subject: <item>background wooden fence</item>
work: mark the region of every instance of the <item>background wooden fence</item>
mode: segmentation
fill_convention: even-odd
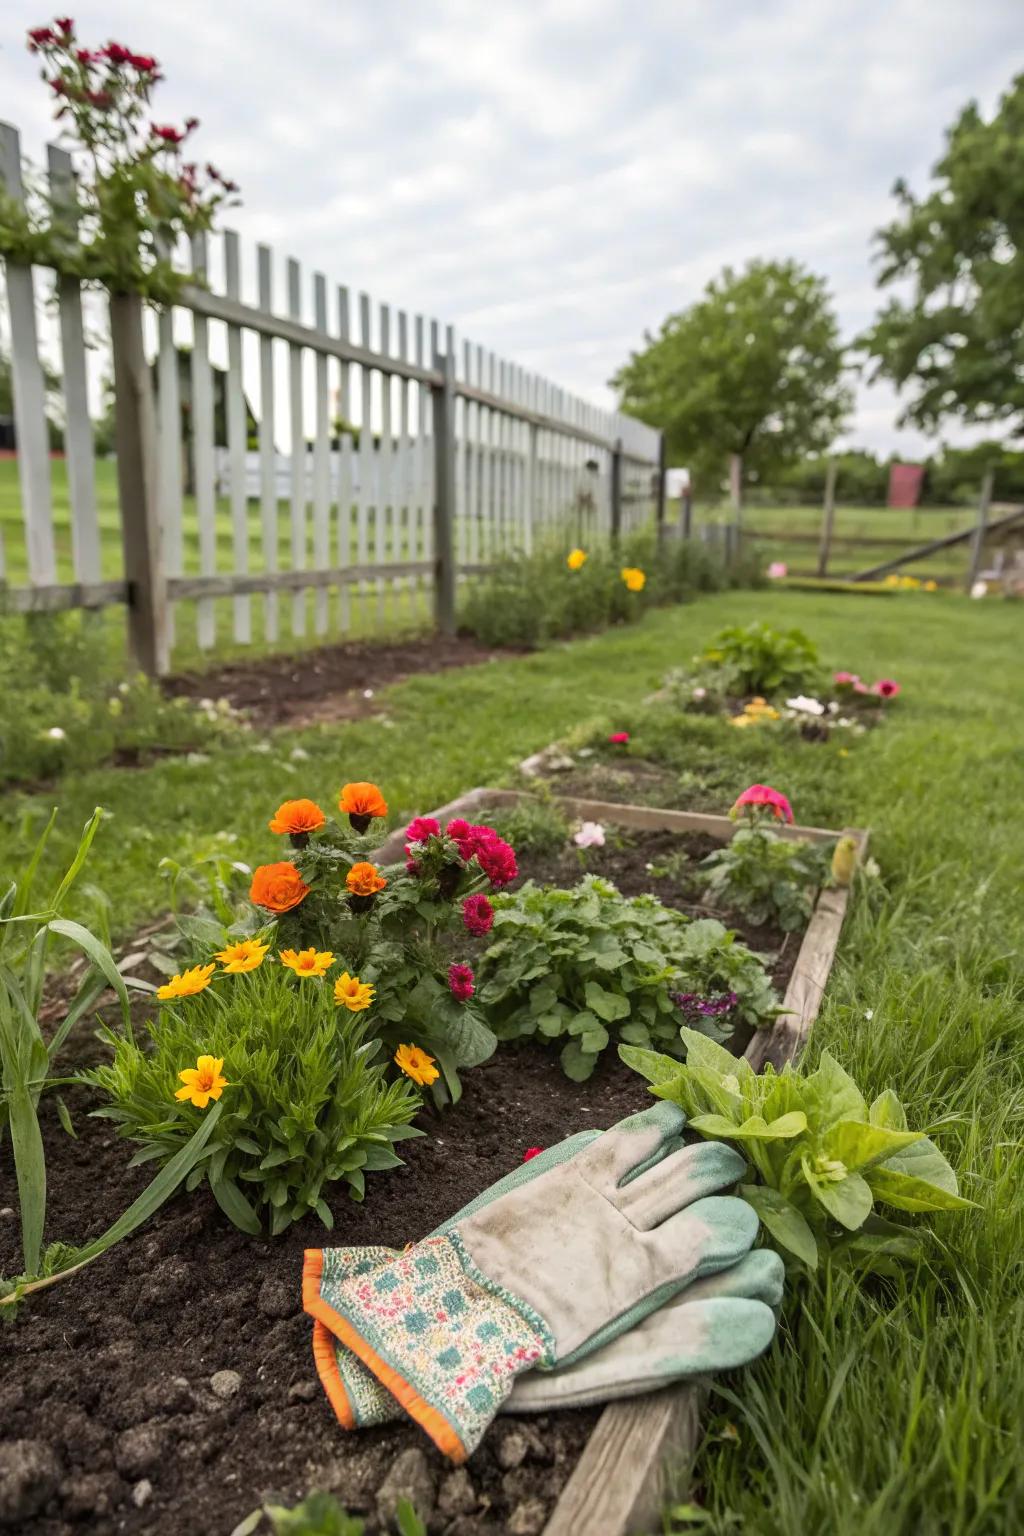
[[[217,608],[230,600],[230,639],[241,644],[350,629],[358,613],[377,628],[431,611],[443,632],[454,630],[457,585],[512,549],[528,550],[548,535],[613,539],[663,513],[661,434],[624,415],[602,410],[456,336],[452,327],[376,303],[259,246],[248,259],[231,231],[174,254],[191,279],[177,305],[154,314],[133,296],[112,297],[108,317],[89,294],[91,340],[113,363],[118,540],[105,542],[97,488],[104,474],[94,449],[84,298],[77,282],[9,263],[6,270],[23,540],[21,565],[0,559],[3,607],[20,612],[126,604],[132,652],[146,671],[166,672],[183,620],[194,621],[199,648],[209,651],[227,636]],[[41,339],[55,322],[59,343],[70,539],[62,549],[55,514]],[[18,132],[0,123],[0,180],[15,197],[23,196]],[[73,166],[65,150],[48,147],[48,173],[57,196],[70,192]]]

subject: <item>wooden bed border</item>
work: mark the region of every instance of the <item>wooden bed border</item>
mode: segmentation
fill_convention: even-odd
[[[685,1464],[693,1459],[699,1444],[705,1387],[692,1383],[606,1406],[546,1525],[543,1536],[633,1536],[658,1529],[667,1493],[667,1463]],[[758,1072],[770,1061],[777,1070],[798,1058],[810,1035],[833,964],[849,899],[849,888],[837,887],[820,890],[783,1001],[783,1011],[770,1029],[756,1032],[744,1056]],[[644,830],[700,832],[728,842],[737,824],[723,816],[554,795],[550,799],[569,816]],[[440,821],[477,812],[487,806],[511,806],[537,798],[525,792],[477,787],[429,814]],[[791,838],[821,843],[847,834],[855,839],[861,860],[866,854],[869,832],[851,827],[838,831],[812,827],[780,826],[777,832]],[[383,863],[402,857],[404,831],[392,833],[375,855]]]

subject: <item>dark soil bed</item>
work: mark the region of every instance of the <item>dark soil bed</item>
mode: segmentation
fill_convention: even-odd
[[[247,658],[195,673],[185,673],[166,679],[162,685],[168,695],[195,698],[226,698],[236,708],[244,710],[255,724],[267,727],[283,725],[299,726],[369,715],[380,709],[374,701],[381,688],[417,674],[482,663],[510,653],[487,648],[471,639],[434,635],[393,643],[350,641],[293,654]]]
[[[517,1165],[530,1145],[545,1146],[581,1128],[605,1127],[650,1102],[645,1084],[610,1054],[583,1088],[562,1076],[554,1053],[532,1045],[502,1049],[492,1062],[466,1075],[464,1100],[441,1116],[425,1111],[427,1137],[404,1145],[405,1168],[369,1178],[363,1205],[334,1194],[335,1234],[310,1220],[271,1242],[250,1238],[230,1227],[205,1190],[175,1200],[136,1235],[82,1273],[32,1298],[0,1333],[0,1527],[35,1536],[122,1532],[150,1536],[224,1536],[269,1494],[291,1503],[312,1489],[332,1490],[376,1532],[376,1492],[399,1456],[415,1449],[420,1478],[437,1501],[428,1528],[448,1536],[477,1536],[504,1531],[519,1507],[537,1499],[549,1513],[597,1419],[596,1411],[500,1420],[466,1466],[467,1483],[410,1423],[349,1435],[341,1430],[317,1381],[311,1353],[311,1324],[299,1308],[303,1249],[333,1242],[402,1244],[425,1234],[484,1187]],[[144,1187],[150,1172],[126,1169],[130,1149],[104,1121],[88,1120],[89,1093],[74,1088],[67,1093],[80,1139],[64,1136],[54,1115],[44,1115],[50,1190],[48,1238],[85,1240],[99,1233]],[[6,1146],[0,1171],[0,1272],[15,1273],[20,1268],[13,1177]],[[40,1468],[36,1494],[19,1506],[6,1457]],[[221,1371],[238,1373],[233,1396],[217,1397],[210,1380]],[[98,1050],[86,1035],[76,1065]]]
[[[666,905],[696,917],[714,917],[736,932],[745,944],[766,958],[772,981],[781,998],[795,966],[802,937],[800,932],[785,933],[774,925],[754,926],[737,913],[703,904],[693,876],[703,858],[723,845],[708,835],[696,833],[682,835],[668,831],[640,831],[605,824],[606,846],[578,851],[570,846],[544,855],[532,852],[518,858],[522,876],[543,884],[569,886],[579,881],[585,873],[596,873],[612,881],[627,897],[652,892]]]

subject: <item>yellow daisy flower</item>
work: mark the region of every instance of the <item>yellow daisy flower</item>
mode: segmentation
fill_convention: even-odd
[[[207,987],[216,968],[215,962],[206,965],[194,967],[174,976],[166,983],[157,989],[157,997],[164,1001],[196,995]]]
[[[401,1071],[419,1085],[429,1087],[440,1075],[433,1058],[418,1046],[402,1044],[394,1055],[394,1061]]]
[[[279,952],[279,957],[282,964],[300,976],[321,978],[334,962],[334,952],[318,952],[313,947],[299,951],[288,949]]]
[[[237,974],[252,971],[261,965],[270,946],[252,938],[227,945],[223,950],[216,953],[216,959],[220,961],[225,972],[232,974]]]
[[[175,1091],[175,1098],[179,1101],[190,1101],[194,1107],[205,1109],[211,1099],[218,1100],[229,1081],[222,1075],[224,1060],[207,1055],[198,1056],[196,1067],[182,1070],[178,1075],[185,1086]]]
[[[334,994],[335,1004],[353,1012],[362,1011],[369,1007],[374,997],[375,989],[372,985],[361,983],[358,977],[353,977],[346,971],[335,981]]]

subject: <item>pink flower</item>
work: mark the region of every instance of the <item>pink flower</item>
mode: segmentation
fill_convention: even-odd
[[[770,579],[784,579],[787,575],[787,565],[783,562],[775,561],[770,563],[767,570],[767,574]]]
[[[610,744],[619,745],[625,745],[629,743],[630,739],[630,733],[625,731],[619,731],[609,735],[607,739]]]
[[[770,809],[775,817],[789,823],[793,822],[793,815],[790,803],[785,795],[766,785],[753,784],[738,797],[730,812],[734,818],[742,808],[763,808]]]
[[[896,681],[889,679],[882,679],[872,685],[870,692],[884,699],[893,698],[901,692],[901,685]]]
[[[465,820],[461,818],[455,818],[448,822],[446,828],[446,834],[458,841],[464,840],[470,836],[472,829],[470,824]]]
[[[471,829],[476,836],[474,852],[477,862],[493,888],[497,889],[509,884],[517,877],[518,871],[514,850],[490,828],[481,826]]]
[[[541,1154],[544,1149],[539,1147],[531,1147],[526,1149],[521,1160],[524,1162],[528,1161]]]
[[[841,687],[855,687],[860,680],[857,675],[847,671],[838,671],[834,673],[833,680],[834,684]]]
[[[858,677],[853,683],[853,691],[858,694],[867,694],[871,691]]]
[[[451,993],[459,1002],[467,1002],[474,994],[474,974],[471,968],[464,964],[454,963],[449,967],[448,976],[448,982]]]
[[[431,836],[440,836],[440,825],[435,819],[428,817],[416,817],[409,825],[406,830],[406,839],[407,845],[426,842]]]
[[[605,835],[603,826],[599,823],[590,821],[583,821],[574,836],[573,841],[579,848],[600,847],[605,846]]]
[[[463,903],[462,909],[464,926],[471,935],[478,936],[486,935],[493,926],[494,914],[492,905],[484,894],[478,893],[467,897]]]

